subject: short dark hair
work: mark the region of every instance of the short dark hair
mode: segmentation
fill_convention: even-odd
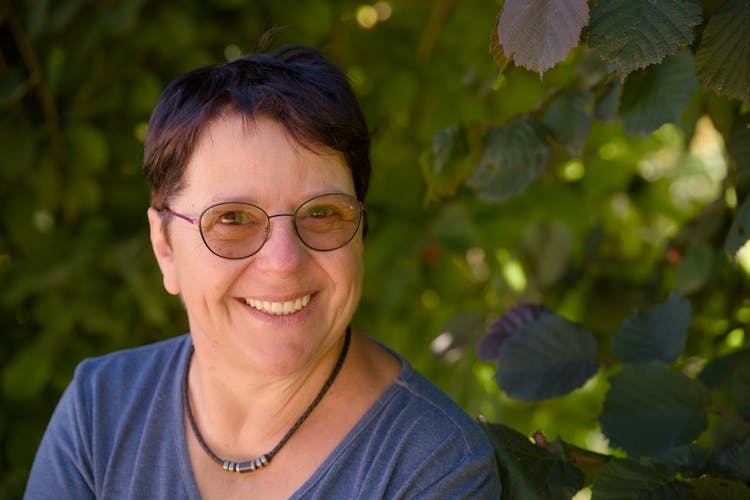
[[[273,52],[243,56],[225,63],[206,66],[191,71],[177,78],[166,87],[152,112],[145,141],[143,169],[151,187],[151,204],[156,208],[165,208],[168,199],[179,192],[185,169],[200,134],[211,121],[227,110],[251,119],[265,117],[281,123],[293,139],[311,149],[320,144],[341,153],[351,170],[357,198],[364,202],[367,192],[371,168],[370,157],[370,134],[355,94],[343,72],[315,49],[299,45],[287,45]]]

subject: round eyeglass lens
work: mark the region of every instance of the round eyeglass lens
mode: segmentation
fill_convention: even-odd
[[[265,242],[269,227],[267,215],[262,209],[251,204],[241,203],[222,203],[209,207],[200,217],[200,232],[205,243],[212,252],[219,256],[231,259],[237,259],[247,257],[257,252]]]
[[[303,243],[312,249],[320,251],[327,251],[334,250],[343,246],[350,242],[356,234],[360,224],[362,211],[359,201],[354,197],[343,194],[331,194],[320,196],[307,201],[296,210],[294,222],[297,232]]]

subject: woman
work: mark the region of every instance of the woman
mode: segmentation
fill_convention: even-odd
[[[312,49],[291,45],[271,54],[260,54],[192,71],[168,85],[152,114],[145,146],[144,170],[151,184],[152,206],[148,211],[152,245],[167,291],[182,297],[191,333],[162,342],[82,362],[58,406],[38,450],[25,495],[31,498],[498,498],[499,482],[492,448],[477,424],[398,355],[349,327],[361,294],[363,277],[363,239],[366,228],[365,198],[370,171],[369,134],[355,97],[342,72]]]

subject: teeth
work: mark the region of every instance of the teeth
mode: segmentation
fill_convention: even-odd
[[[249,298],[244,299],[246,304],[262,312],[273,315],[286,315],[294,313],[302,309],[308,305],[311,295],[307,295],[292,301],[280,302],[261,301]]]

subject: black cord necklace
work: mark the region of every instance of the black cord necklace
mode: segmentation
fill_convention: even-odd
[[[334,368],[321,390],[311,404],[274,448],[268,452],[253,460],[240,463],[222,459],[212,452],[199,433],[192,414],[189,401],[187,383],[187,375],[190,363],[186,369],[183,396],[183,403],[190,426],[196,439],[205,452],[226,471],[242,473],[251,472],[267,466],[273,458],[297,430],[323,398],[337,376],[342,366],[349,348],[351,333],[350,326],[346,332],[344,345]]]

